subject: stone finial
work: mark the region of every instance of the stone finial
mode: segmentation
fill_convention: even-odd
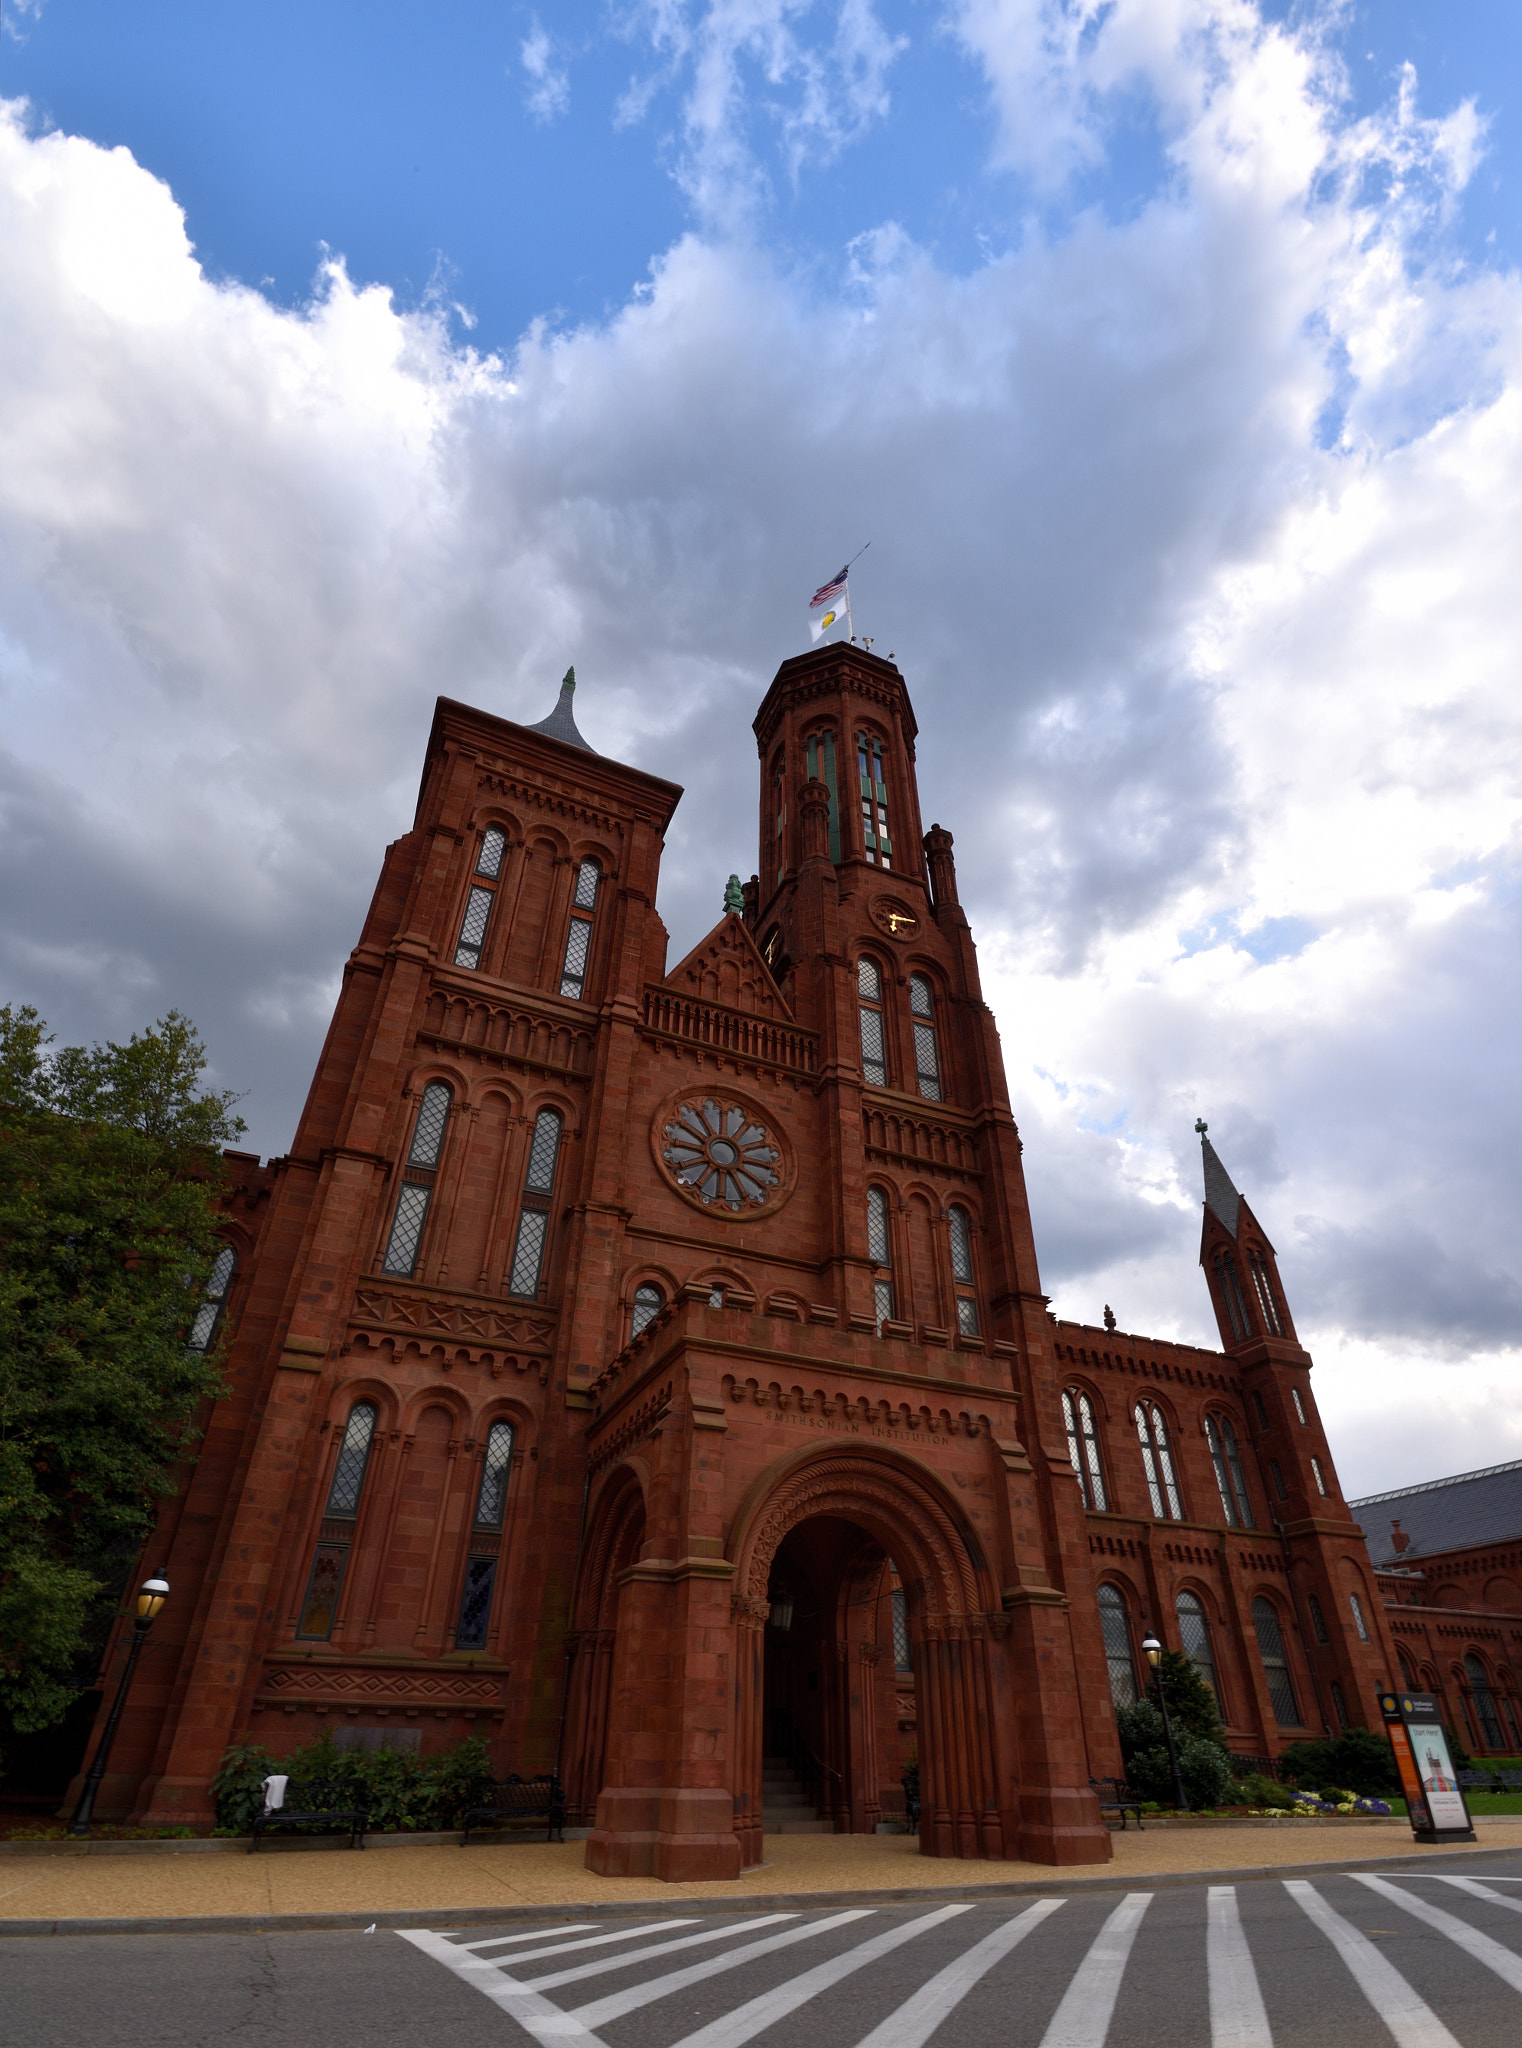
[[[723,906],[726,913],[741,913],[744,908],[744,899],[742,885],[738,874],[730,874],[724,891]]]
[[[1105,1304],[1103,1314],[1104,1327],[1108,1331],[1114,1331],[1117,1327],[1117,1322],[1112,1306]]]

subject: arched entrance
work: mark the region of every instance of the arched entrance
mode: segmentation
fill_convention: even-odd
[[[568,1824],[588,1827],[594,1820],[598,1795],[604,1781],[611,1713],[621,1575],[638,1555],[646,1524],[643,1492],[635,1474],[627,1469],[614,1476],[594,1515],[578,1586],[572,1628],[566,1639],[567,1658],[565,1732],[561,1747],[561,1775],[565,1791]]]
[[[907,1459],[865,1451],[851,1454],[809,1453],[756,1487],[736,1521],[734,1614],[737,1627],[734,1762],[735,1825],[746,1867],[762,1861],[762,1775],[767,1746],[786,1739],[811,1754],[822,1805],[841,1830],[873,1828],[880,1813],[883,1770],[877,1676],[885,1650],[882,1595],[890,1559],[903,1590],[915,1676],[922,1853],[1001,1858],[1017,1836],[1011,1706],[1003,1644],[1008,1626],[975,1537],[930,1474]],[[771,1608],[791,1597],[790,1628],[768,1627]]]

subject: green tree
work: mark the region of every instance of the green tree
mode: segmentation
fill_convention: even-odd
[[[50,1051],[51,1037],[34,1007],[0,1006],[0,1724],[22,1734],[55,1724],[88,1678],[123,1579],[173,1481],[174,1466],[194,1442],[196,1413],[221,1390],[217,1358],[186,1349],[185,1334],[217,1253],[218,1145],[243,1133],[232,1095],[202,1088],[206,1052],[190,1021],[174,1012],[128,1043]]]

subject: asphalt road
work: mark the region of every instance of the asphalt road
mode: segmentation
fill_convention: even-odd
[[[676,1912],[486,1929],[19,1938],[0,1941],[0,2044],[23,2048],[434,2048],[767,2048],[1163,2048],[1421,2048],[1517,2048],[1522,2042],[1522,1857],[1475,1865],[1448,1859],[1416,1874],[1321,1874],[1309,1881],[1052,1894],[1047,1899],[689,1916]]]

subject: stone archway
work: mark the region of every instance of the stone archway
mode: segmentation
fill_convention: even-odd
[[[1000,1732],[1009,1722],[1003,1641],[1008,1625],[977,1542],[937,1483],[923,1468],[888,1451],[807,1453],[787,1469],[759,1482],[737,1521],[731,1548],[735,1577],[732,1610],[737,1629],[734,1771],[736,1830],[747,1867],[761,1861],[763,1631],[767,1623],[771,1571],[779,1549],[791,1532],[816,1518],[851,1524],[896,1562],[905,1590],[918,1675],[922,1854],[1002,1859],[1018,1838],[1013,1761]]]
[[[621,1575],[638,1556],[646,1524],[644,1495],[636,1474],[627,1469],[613,1476],[594,1513],[573,1608],[573,1625],[567,1636],[566,1724],[560,1762],[569,1824],[591,1825],[604,1777],[610,1722]]]

